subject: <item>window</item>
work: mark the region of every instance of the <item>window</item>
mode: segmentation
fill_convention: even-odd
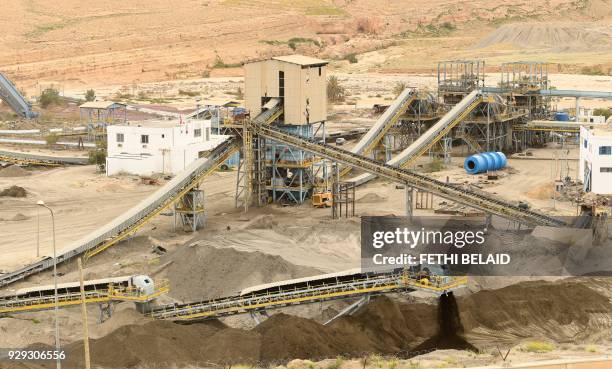
[[[141,135],[141,143],[144,144],[148,144],[149,142],[149,136],[147,135]]]
[[[322,75],[322,69],[320,66],[318,69],[318,74],[320,78]]]
[[[201,129],[194,129],[194,137],[201,137],[202,133]]]
[[[585,138],[584,140],[584,148],[587,148],[588,144],[588,142]]]
[[[162,139],[165,138],[165,134],[162,134],[161,137]]]
[[[612,167],[600,167],[600,172],[603,173],[612,173]]]
[[[124,134],[122,133],[117,133],[116,136],[116,141],[119,143],[123,143],[124,141]]]
[[[210,141],[210,133],[211,131],[210,127],[207,127],[206,130],[206,141]]]
[[[285,88],[284,83],[284,71],[279,71],[278,75],[279,91],[279,97],[284,98],[285,94],[284,93]]]
[[[612,146],[600,146],[599,149],[599,155],[612,155]]]

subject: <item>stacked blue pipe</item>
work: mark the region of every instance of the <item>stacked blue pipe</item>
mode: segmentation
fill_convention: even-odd
[[[468,174],[474,174],[485,173],[485,172],[498,170],[504,168],[507,164],[507,159],[505,155],[501,152],[486,152],[484,153],[476,154],[469,157],[465,159],[464,164],[464,168]]]

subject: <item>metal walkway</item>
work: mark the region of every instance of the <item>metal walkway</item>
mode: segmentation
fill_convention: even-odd
[[[464,98],[457,104],[436,123],[418,138],[409,146],[391,160],[387,162],[388,165],[400,167],[407,167],[432,147],[436,143],[451,131],[455,126],[466,118],[483,100],[483,93],[478,90],[474,90]],[[371,180],[376,178],[376,174],[368,173],[347,180],[358,186]]]
[[[129,302],[146,303],[168,292],[170,287],[168,281],[157,281],[149,292],[131,283],[133,277],[120,277],[103,280],[84,281],[85,303]],[[55,308],[54,286],[42,286],[24,290],[17,291],[11,294],[0,296],[0,317],[11,314],[47,310]],[[58,307],[63,308],[78,305],[82,303],[80,284],[78,282],[58,285]]]
[[[418,280],[416,276],[400,270],[386,273],[356,273],[339,276],[335,275],[323,276],[305,281],[301,280],[285,281],[274,286],[257,290],[250,289],[243,291],[240,295],[185,304],[167,305],[155,308],[146,315],[154,318],[185,322],[209,319],[245,313],[252,313],[265,310],[310,303],[340,299],[361,297],[385,293],[401,292],[424,291],[439,295],[463,287],[467,284],[467,277],[431,277],[426,280]]]
[[[561,226],[567,225],[563,221],[543,214],[521,208],[515,205],[499,199],[483,192],[476,192],[457,186],[445,183],[411,171],[396,167],[389,163],[381,163],[369,158],[335,147],[315,142],[314,140],[308,140],[282,131],[270,126],[255,123],[251,125],[257,134],[294,146],[331,160],[358,168],[371,174],[381,176],[396,182],[404,183],[415,188],[429,192],[452,201],[515,221],[523,224],[532,225]]]
[[[31,106],[27,101],[12,83],[4,74],[0,73],[0,99],[4,101],[19,115],[29,119],[38,117],[38,113],[32,111]]]
[[[33,154],[9,151],[4,151],[0,150],[0,161],[4,161],[21,165],[34,165],[47,166],[70,165],[84,165],[88,164],[88,158],[82,157],[69,157],[53,156]]]

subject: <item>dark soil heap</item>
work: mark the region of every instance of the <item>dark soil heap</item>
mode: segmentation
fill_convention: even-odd
[[[9,197],[22,198],[27,196],[27,191],[22,187],[16,186],[14,185],[1,191],[0,192],[0,197]]]

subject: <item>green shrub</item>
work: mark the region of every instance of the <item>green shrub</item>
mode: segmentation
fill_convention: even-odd
[[[612,109],[608,108],[598,108],[593,110],[593,115],[598,116],[604,116],[606,120],[612,115]]]
[[[57,90],[53,88],[48,88],[44,90],[43,90],[40,96],[39,97],[39,102],[41,106],[41,107],[46,108],[52,105],[56,105],[60,103],[61,98],[58,90]]]
[[[400,95],[407,87],[407,84],[404,82],[397,82],[394,87],[393,89],[393,93],[395,96],[396,97]]]
[[[552,351],[556,348],[555,347],[554,345],[550,343],[541,341],[531,341],[527,342],[523,345],[521,350],[526,352],[539,353],[544,353]]]
[[[85,100],[89,102],[92,101],[94,101],[96,97],[95,92],[93,89],[89,89],[88,91],[87,89],[85,96]]]
[[[56,134],[52,133],[45,137],[46,144],[49,146],[52,146],[56,144],[58,140],[58,136]]]
[[[226,68],[236,68],[241,66],[243,64],[239,63],[225,63],[219,55],[217,55],[215,59],[215,64],[214,62],[213,68],[221,69]]]
[[[334,103],[344,101],[346,93],[344,87],[340,85],[338,80],[336,76],[329,76],[327,83],[327,97],[329,102]]]
[[[351,53],[346,55],[346,60],[347,60],[352,64],[358,63],[358,61],[357,57],[355,53]]]
[[[90,151],[89,150],[88,159],[89,164],[93,164],[97,165],[100,170],[104,170],[107,155],[106,150],[102,149],[98,149]]]

